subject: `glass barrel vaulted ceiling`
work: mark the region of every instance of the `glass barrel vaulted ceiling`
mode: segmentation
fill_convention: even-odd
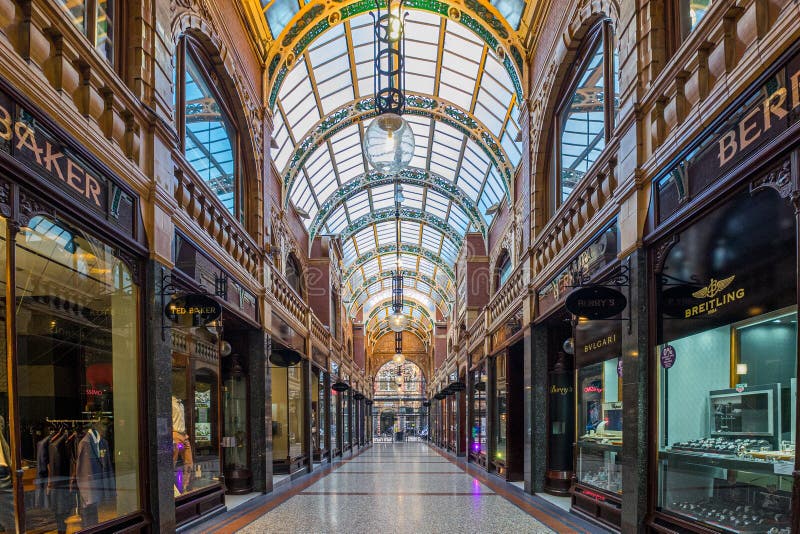
[[[412,305],[403,308],[411,320],[410,330],[423,339],[429,339],[438,308],[442,316],[448,316],[455,294],[453,266],[467,232],[479,232],[485,236],[497,205],[509,199],[511,177],[521,158],[518,95],[506,65],[485,41],[463,25],[430,12],[410,10],[405,20],[407,109],[404,116],[414,131],[416,146],[410,167],[400,175],[404,197],[400,220],[400,266],[404,275],[404,296]],[[273,111],[273,161],[283,180],[285,201],[293,203],[312,237],[323,234],[340,236],[343,252],[343,299],[352,318],[360,312],[372,340],[387,331],[386,318],[391,309],[391,273],[397,262],[394,196],[395,178],[371,170],[362,151],[363,135],[374,113],[373,86],[373,19],[367,12],[330,27],[299,54],[279,87]],[[261,4],[272,32],[286,25],[295,12],[269,15],[297,2]],[[514,0],[502,5],[519,7],[525,3]]]

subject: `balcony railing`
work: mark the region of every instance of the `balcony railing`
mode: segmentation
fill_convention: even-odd
[[[285,311],[287,315],[293,318],[304,327],[306,323],[306,313],[308,313],[308,307],[300,297],[284,278],[283,274],[273,267],[270,267],[270,292],[275,302]]]
[[[521,262],[492,298],[487,306],[489,323],[489,328],[491,331],[498,321],[502,321],[507,313],[512,312],[515,305],[524,298],[527,292],[527,286],[525,266],[524,262]]]

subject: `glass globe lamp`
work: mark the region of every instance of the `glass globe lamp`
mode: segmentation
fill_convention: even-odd
[[[368,161],[373,168],[385,174],[396,174],[408,166],[413,156],[415,147],[414,135],[410,126],[401,116],[391,113],[385,113],[376,117],[370,124],[365,133],[363,148]]]
[[[395,332],[402,332],[407,325],[407,317],[400,311],[396,311],[391,314],[388,318],[388,324],[390,329]]]
[[[394,354],[393,358],[393,362],[397,364],[403,364],[405,360],[405,356],[401,353],[399,352]]]

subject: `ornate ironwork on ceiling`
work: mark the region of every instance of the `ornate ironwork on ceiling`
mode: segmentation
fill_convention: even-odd
[[[451,286],[444,288],[437,282],[425,274],[416,271],[402,270],[402,274],[406,280],[406,287],[410,287],[430,296],[436,305],[440,308],[442,315],[447,316],[451,310],[454,293]],[[347,311],[351,317],[355,315],[365,299],[361,299],[362,295],[368,294],[371,288],[378,290],[385,289],[384,285],[376,286],[377,284],[390,279],[393,271],[388,270],[369,277],[355,286],[347,285],[344,292],[348,295],[344,299]]]

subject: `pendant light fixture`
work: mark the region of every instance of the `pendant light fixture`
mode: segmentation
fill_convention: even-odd
[[[395,353],[393,357],[393,362],[401,366],[405,361],[405,357],[402,352],[402,332],[395,332]]]
[[[401,245],[400,204],[398,197],[402,198],[402,193],[398,194],[396,192],[395,197],[396,254],[396,263],[395,270],[392,277],[392,307],[393,311],[388,318],[388,324],[390,329],[400,335],[406,327],[408,321],[406,316],[403,312],[403,277],[401,267],[402,267],[400,253]],[[399,189],[399,181],[394,185]],[[397,334],[396,336],[396,347],[398,342]],[[396,353],[401,352],[401,347],[399,351],[396,348]]]
[[[415,143],[413,131],[408,123],[402,118],[405,102],[404,90],[405,82],[404,62],[405,58],[404,21],[406,14],[402,12],[405,0],[387,0],[385,12],[381,8],[381,2],[375,1],[377,13],[372,11],[374,35],[374,92],[377,115],[366,129],[363,146],[366,157],[371,166],[380,172],[387,174],[395,174],[408,166],[414,154]]]

